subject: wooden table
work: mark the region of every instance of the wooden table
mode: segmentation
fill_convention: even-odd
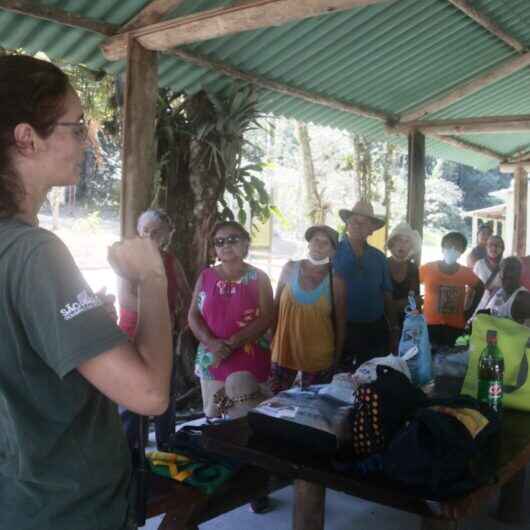
[[[158,530],[197,530],[200,524],[248,503],[252,500],[270,493],[289,484],[290,480],[273,477],[264,469],[250,466],[245,466],[211,495],[206,495],[196,488],[184,485],[173,480],[155,475],[149,475],[149,492],[146,517],[150,518],[163,514],[165,515]]]
[[[210,427],[203,434],[203,444],[206,448],[294,480],[295,495],[293,521],[293,530],[322,530],[324,525],[325,489],[329,488],[347,493],[353,496],[420,515],[422,519],[422,529],[457,529],[459,519],[471,514],[501,488],[499,515],[505,519],[513,519],[521,507],[525,468],[530,461],[530,414],[514,411],[505,411],[499,445],[498,464],[498,481],[493,485],[486,485],[465,496],[441,502],[410,495],[383,481],[368,480],[334,471],[329,458],[313,456],[302,451],[291,451],[272,440],[256,438],[245,418]]]

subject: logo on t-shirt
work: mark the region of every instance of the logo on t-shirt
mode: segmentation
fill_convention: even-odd
[[[75,302],[66,304],[65,307],[60,310],[60,314],[63,316],[64,320],[69,320],[91,309],[101,306],[102,302],[97,296],[85,289],[77,295],[77,301]]]
[[[459,309],[459,297],[461,289],[457,286],[445,285],[439,285],[438,310],[439,314],[454,314],[458,313]]]

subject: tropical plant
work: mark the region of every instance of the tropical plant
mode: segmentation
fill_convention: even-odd
[[[246,149],[250,149],[245,134],[257,127],[258,114],[252,88],[239,85],[222,94],[208,94],[203,91],[191,96],[186,96],[166,89],[160,91],[158,119],[156,130],[158,168],[153,196],[153,204],[166,208],[174,220],[179,234],[175,239],[174,245],[191,280],[208,260],[208,235],[215,222],[221,220],[237,219],[243,224],[248,224],[249,220],[265,221],[271,213],[270,198],[264,183],[259,177],[264,165],[259,162],[250,163],[245,156]],[[185,228],[185,237],[179,228]]]

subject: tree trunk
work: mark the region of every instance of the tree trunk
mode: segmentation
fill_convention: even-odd
[[[353,186],[355,196],[354,198],[354,202],[360,201],[363,197],[360,169],[361,165],[361,148],[359,136],[353,133],[351,137],[354,153],[354,157]]]
[[[388,237],[389,222],[391,214],[391,195],[394,190],[393,171],[393,160],[396,146],[386,142],[382,165],[382,175],[384,186],[384,197],[383,204],[385,208],[385,215],[387,222],[385,225],[385,251],[386,249],[386,244]]]
[[[357,200],[372,201],[374,198],[374,180],[372,158],[372,142],[370,142],[360,135],[352,135],[352,139],[354,150],[355,170],[356,178],[353,185],[356,189]]]
[[[55,231],[59,229],[60,209],[61,204],[64,202],[64,188],[60,187],[53,187],[48,193],[47,198],[51,208],[52,216],[52,230]]]
[[[217,202],[224,192],[224,184],[210,158],[211,146],[185,134],[179,134],[177,138],[178,146],[171,148],[176,154],[173,160],[165,165],[163,169],[167,192],[165,202],[166,211],[174,221],[176,228],[171,246],[181,262],[189,282],[193,286],[199,274],[210,262],[208,253],[210,233],[217,219]],[[205,92],[201,92],[188,98],[186,105],[188,115],[197,116],[201,113],[210,113],[214,112]]]
[[[305,195],[306,215],[311,225],[318,224],[325,224],[325,218],[326,210],[323,204],[321,194],[318,188],[318,179],[316,178],[311,149],[310,143],[309,132],[306,124],[301,122],[297,123],[298,136],[300,144],[303,163],[303,168]]]

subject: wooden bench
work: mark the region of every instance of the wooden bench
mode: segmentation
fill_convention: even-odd
[[[150,518],[165,514],[158,530],[198,530],[198,525],[237,508],[248,503],[252,500],[266,495],[289,484],[290,480],[277,478],[261,468],[245,466],[233,477],[221,486],[211,495],[207,495],[195,488],[187,486],[172,480],[154,475],[150,475],[149,484],[149,492],[146,517]]]

